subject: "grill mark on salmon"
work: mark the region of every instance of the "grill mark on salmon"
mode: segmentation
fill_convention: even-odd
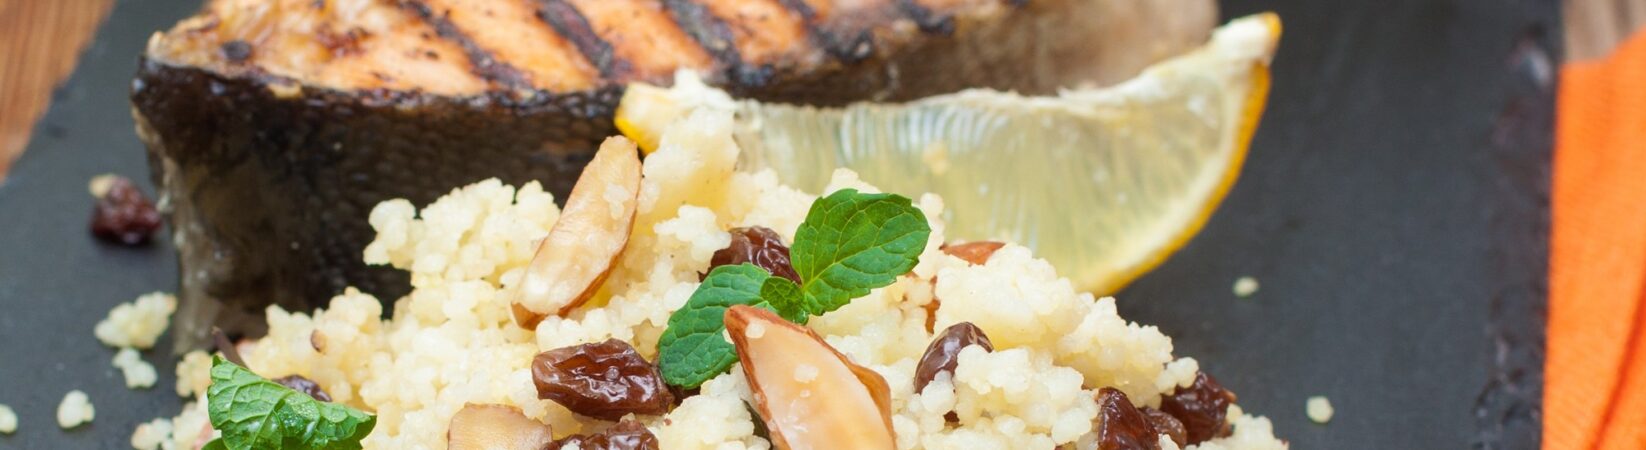
[[[266,322],[257,317],[273,303],[293,312],[318,307],[350,285],[390,303],[409,291],[406,272],[363,264],[360,255],[375,234],[365,219],[377,202],[399,198],[426,205],[455,187],[494,177],[514,186],[536,181],[563,199],[600,141],[617,132],[610,120],[627,81],[667,84],[675,68],[693,70],[737,96],[779,102],[834,106],[860,100],[902,101],[976,86],[1038,94],[1082,82],[1120,81],[1145,65],[1201,43],[1217,17],[1210,0],[740,0],[208,0],[200,13],[151,38],[132,85],[133,115],[177,243],[182,277],[173,336],[181,349],[205,342],[211,324],[254,337]]]
[[[458,29],[449,19],[446,13],[438,14],[425,2],[414,0],[403,0],[401,5],[414,13],[413,15],[431,26],[438,36],[459,46],[467,56],[471,71],[497,88],[512,90],[532,89],[532,84],[525,77],[521,71],[508,63],[498,60],[492,53],[481,47],[462,30]]]
[[[659,0],[567,0],[586,18],[594,32],[610,45],[618,58],[627,62],[630,70],[630,79],[614,79],[609,81],[621,84],[633,79],[646,80],[668,79],[677,69],[704,71],[714,69],[716,62],[700,44],[682,30]]]
[[[922,32],[946,36],[952,35],[955,28],[955,22],[952,16],[939,14],[913,0],[893,0],[902,13],[913,21]]]
[[[587,19],[573,6],[563,0],[538,0],[537,17],[549,25],[561,35],[572,42],[588,61],[592,62],[604,79],[627,78],[629,74],[628,63],[617,56],[611,45],[595,32]]]
[[[771,67],[746,64],[735,43],[735,37],[728,24],[716,17],[704,6],[693,0],[664,0],[663,5],[669,12],[677,25],[681,29],[711,55],[724,77],[734,83],[753,86],[761,86],[769,82],[773,74]]]
[[[801,18],[812,42],[823,49],[830,55],[839,60],[849,64],[859,62],[872,54],[873,48],[871,36],[867,30],[843,33],[826,29],[821,23],[818,10],[804,0],[779,0],[780,4],[794,12]]]
[[[784,72],[799,72],[804,67],[820,66],[824,59],[812,44],[804,20],[794,11],[784,6],[777,0],[697,0],[710,14],[726,25],[732,35],[731,41],[741,57],[744,65],[759,67],[761,71],[772,72],[774,77]]]

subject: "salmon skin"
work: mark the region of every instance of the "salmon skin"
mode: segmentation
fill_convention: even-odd
[[[308,311],[352,285],[389,302],[409,292],[407,274],[362,264],[362,249],[374,237],[366,216],[377,202],[400,197],[424,205],[456,187],[494,176],[516,186],[535,179],[563,200],[601,139],[616,133],[611,118],[627,82],[669,83],[675,70],[689,70],[741,97],[832,106],[860,100],[898,101],[978,86],[1040,94],[1075,84],[1113,82],[1204,40],[1217,17],[1211,0],[209,0],[200,13],[152,36],[132,86],[133,111],[180,253],[182,302],[177,336],[180,347],[202,344],[214,323],[235,334],[258,335],[267,305]]]

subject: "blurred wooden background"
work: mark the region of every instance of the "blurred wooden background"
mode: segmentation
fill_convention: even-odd
[[[70,73],[78,56],[111,6],[113,0],[0,0],[0,181],[4,178],[13,160],[23,151],[36,120],[49,104],[53,87]],[[1646,22],[1646,0],[1565,0],[1566,56],[1571,59],[1588,59],[1603,56],[1617,43]]]
[[[72,71],[80,53],[93,34],[112,4],[112,0],[0,0],[0,180],[7,173],[11,163],[24,149],[35,122],[50,102],[53,88]]]

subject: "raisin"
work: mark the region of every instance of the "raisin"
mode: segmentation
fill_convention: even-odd
[[[616,425],[601,433],[587,435],[573,435],[549,444],[548,449],[561,449],[569,446],[583,450],[656,450],[660,449],[659,441],[645,426],[638,422],[630,420],[623,420]]]
[[[950,326],[937,336],[924,352],[917,366],[915,385],[917,392],[924,389],[940,372],[948,372],[952,375],[958,363],[958,353],[967,346],[978,345],[991,353],[994,349],[990,340],[979,328],[969,322],[962,322]]]
[[[1099,390],[1097,397],[1099,410],[1096,426],[1097,450],[1134,450],[1139,449],[1160,450],[1159,433],[1153,426],[1144,413],[1134,406],[1123,392],[1113,388],[1106,387]]]
[[[602,343],[577,345],[543,352],[535,357],[532,366],[534,382],[540,398],[554,401],[574,412],[599,419],[616,420],[627,414],[662,414],[674,404],[674,396],[664,383],[658,369],[640,356],[630,344],[616,339],[610,339]]]
[[[1173,442],[1182,447],[1187,445],[1187,440],[1185,428],[1181,421],[1171,415],[1159,410],[1145,407],[1141,409],[1142,412],[1158,434],[1163,434],[1169,436]]]
[[[91,231],[97,237],[106,241],[132,246],[143,244],[149,241],[162,224],[162,218],[152,202],[127,178],[118,176],[108,175],[104,186],[99,188],[91,224]]]
[[[969,322],[962,322],[950,326],[937,336],[922,355],[917,367],[915,383],[916,392],[923,390],[939,373],[948,372],[952,376],[958,362],[958,353],[964,348],[971,345],[977,345],[990,352],[994,349],[988,337],[977,327]],[[949,422],[958,422],[958,417],[953,411],[944,416]]]
[[[984,265],[992,255],[996,251],[1003,247],[1005,243],[994,241],[976,241],[952,245],[944,245],[941,250],[945,253],[964,260],[973,265]]]
[[[1236,399],[1236,394],[1225,389],[1210,376],[1201,371],[1190,386],[1181,388],[1163,397],[1160,409],[1178,419],[1185,428],[1188,444],[1192,445],[1201,443],[1216,437],[1228,436],[1232,430],[1226,419],[1227,409]]]
[[[720,266],[750,263],[765,270],[774,275],[789,279],[797,284],[801,284],[801,278],[791,265],[789,248],[783,243],[780,236],[773,230],[759,226],[730,229],[732,238],[729,247],[716,251],[712,256],[710,270]]]
[[[293,374],[273,380],[276,383],[305,394],[314,399],[323,402],[332,402],[331,397],[315,382],[303,376]]]

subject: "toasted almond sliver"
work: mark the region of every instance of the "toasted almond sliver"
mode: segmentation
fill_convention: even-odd
[[[549,426],[525,416],[519,409],[511,406],[491,404],[468,404],[451,418],[447,434],[449,450],[537,450],[545,448],[554,440]]]
[[[889,387],[882,377],[872,370],[856,365],[829,345],[811,330],[791,323],[764,309],[739,305],[726,310],[724,322],[742,363],[743,370],[755,395],[756,407],[770,432],[775,448],[797,450],[822,449],[893,449],[896,445],[891,423]]]
[[[632,142],[622,137],[614,137],[606,140],[589,163],[568,197],[559,219],[540,244],[522,280],[513,310],[517,323],[531,329],[547,314],[564,315],[593,297],[628,243],[637,208],[642,175],[638,151]]]
[[[951,255],[966,261],[974,265],[984,265],[992,255],[996,251],[1003,247],[1005,243],[994,241],[974,241],[963,243],[943,246],[942,251],[947,254]]]

